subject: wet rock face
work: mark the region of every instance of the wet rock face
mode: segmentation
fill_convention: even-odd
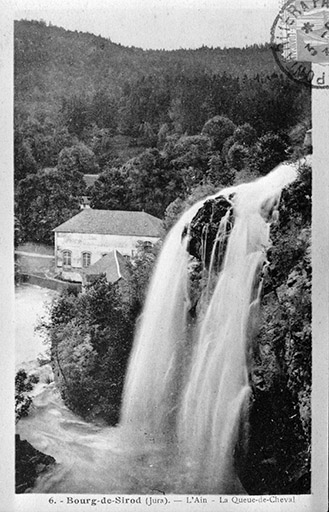
[[[41,452],[36,449],[26,440],[21,440],[19,435],[16,435],[15,443],[16,445],[16,452],[15,456],[16,460],[16,493],[23,493],[34,487],[33,486],[38,476],[45,471],[56,462],[54,458]]]
[[[219,245],[217,244],[215,256],[215,260],[220,267],[225,250],[227,239],[233,227],[233,207],[232,200],[235,194],[232,194],[227,198],[220,196],[214,199],[207,200],[191,221],[190,226],[184,229],[183,236],[188,234],[189,240],[187,249],[190,254],[205,265],[208,270],[211,260],[213,247],[217,237],[219,236],[219,227],[223,218],[228,214],[227,221],[221,234],[222,238],[222,254],[219,254]]]
[[[260,389],[258,385],[252,384],[252,393],[250,402],[248,440],[247,450],[243,452],[243,446],[237,446],[235,454],[239,477],[248,494],[309,494],[311,490],[310,472],[309,468],[310,460],[310,454],[303,439],[301,422],[298,418],[298,405],[289,390],[280,382],[276,382],[271,390]]]

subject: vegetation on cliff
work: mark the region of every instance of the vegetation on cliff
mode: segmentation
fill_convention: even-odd
[[[135,325],[143,303],[151,272],[158,250],[157,246],[149,247],[142,244],[133,260],[127,263],[128,274],[126,279],[113,284],[108,283],[105,276],[100,276],[81,293],[65,292],[52,303],[49,321],[42,323],[39,328],[51,343],[51,359],[56,381],[64,401],[71,409],[85,418],[101,418],[113,426],[118,421],[126,368],[132,345]]]
[[[241,472],[244,484],[250,493],[310,493],[311,433],[312,342],[311,327],[312,314],[311,307],[311,286],[312,280],[311,257],[311,167],[303,166],[300,171],[298,179],[283,191],[280,206],[279,222],[271,228],[272,246],[268,254],[269,264],[264,281],[259,335],[254,343],[253,361],[250,370],[250,378],[253,391],[250,408],[250,420],[249,445],[244,468]]]

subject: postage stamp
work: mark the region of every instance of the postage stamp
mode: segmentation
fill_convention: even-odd
[[[279,67],[288,77],[297,82],[313,88],[329,88],[329,0],[288,0],[281,8],[273,23],[271,30],[271,48],[275,59]]]

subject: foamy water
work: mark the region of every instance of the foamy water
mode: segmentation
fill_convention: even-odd
[[[47,348],[41,335],[35,332],[35,328],[40,318],[47,316],[47,306],[57,294],[57,292],[36,286],[23,284],[15,288],[15,363],[16,367],[25,366],[27,363],[35,361],[39,355],[45,355]]]
[[[241,426],[246,421],[245,410],[249,394],[248,371],[248,351],[253,337],[262,280],[262,269],[266,261],[266,251],[269,244],[269,226],[276,215],[282,188],[296,178],[296,168],[292,165],[281,165],[275,171],[255,182],[228,188],[213,196],[233,197],[234,225],[229,237],[223,266],[210,293],[203,296],[198,320],[192,322],[188,312],[191,305],[189,295],[189,265],[191,258],[187,251],[188,237],[182,237],[182,233],[204,202],[194,205],[178,222],[167,237],[152,280],[141,322],[135,340],[126,380],[120,427],[113,428],[92,425],[76,418],[61,402],[53,385],[46,387],[35,401],[34,413],[20,422],[19,429],[36,448],[55,457],[60,466],[40,480],[34,492],[148,493],[155,492],[189,493],[193,492],[222,494],[244,492],[234,469],[234,449]]]

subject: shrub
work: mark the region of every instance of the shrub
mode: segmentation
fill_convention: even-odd
[[[158,250],[158,247],[145,247],[141,244],[136,255],[131,262],[127,262],[126,282],[108,283],[105,276],[100,276],[81,293],[77,294],[65,292],[52,302],[49,324],[43,323],[41,327],[50,339],[52,365],[61,394],[66,404],[77,413],[86,418],[102,417],[111,425],[118,423],[123,388],[126,369],[133,341],[135,323],[144,301],[147,287]]]
[[[29,412],[30,408],[32,404],[32,398],[27,394],[33,389],[33,385],[37,383],[39,379],[36,375],[30,375],[29,377],[24,369],[20,369],[16,374],[15,379],[15,417],[16,423],[22,418],[27,416]]]

